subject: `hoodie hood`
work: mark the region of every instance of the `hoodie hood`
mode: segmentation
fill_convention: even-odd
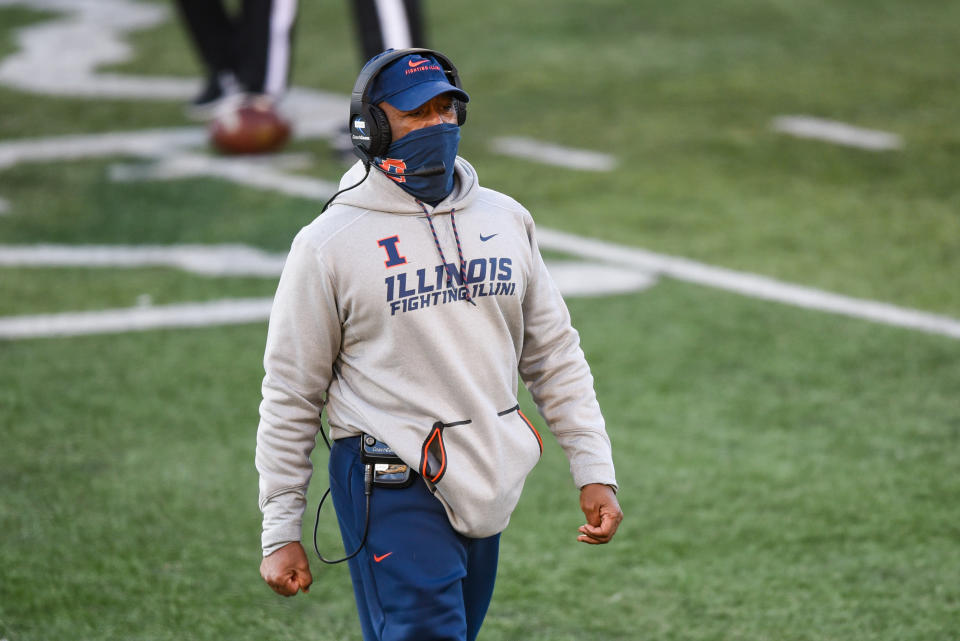
[[[404,215],[423,215],[424,211],[416,199],[405,191],[391,179],[376,169],[371,167],[369,175],[360,185],[337,196],[332,205],[346,205],[373,211]],[[476,200],[479,190],[479,181],[475,170],[464,158],[457,156],[455,163],[454,187],[450,194],[435,207],[423,204],[431,214],[445,213],[453,210],[460,211],[471,205]],[[341,178],[339,189],[345,189],[361,180],[366,170],[362,162],[358,161]]]

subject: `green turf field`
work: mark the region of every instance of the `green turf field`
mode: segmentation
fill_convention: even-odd
[[[486,641],[611,639],[730,640],[957,640],[960,630],[960,340],[759,300],[665,278],[649,290],[625,295],[569,299],[612,437],[626,519],[612,545],[589,548],[574,541],[582,518],[563,455],[551,439],[504,537],[497,591],[480,638]],[[476,2],[425,0],[432,45],[453,57],[473,98],[461,148],[488,186],[512,194],[546,227],[844,294],[960,319],[960,164],[959,5],[939,1],[649,2],[642,0]],[[259,515],[253,453],[266,323],[0,342],[0,640],[360,639],[347,570],[314,565],[315,588],[293,599],[278,598],[259,579]],[[319,202],[209,178],[123,183],[110,179],[113,166],[144,161],[122,156],[3,165],[0,153],[0,245],[154,245],[239,243],[278,253],[319,210]],[[132,269],[0,266],[0,317],[130,307],[147,297],[155,304],[271,296],[275,277],[211,277],[158,266]],[[188,126],[177,102],[45,96],[0,85],[0,145],[40,137]],[[359,63],[346,3],[301,3],[294,84],[347,94]],[[133,58],[101,70],[118,74],[194,77],[199,71],[177,22],[169,21],[133,35]],[[904,149],[876,153],[772,132],[773,117],[803,113],[899,134]],[[613,154],[619,166],[611,172],[580,172],[497,155],[487,143],[498,136],[520,136]],[[16,31],[59,14],[0,3],[0,62],[17,51]],[[343,169],[324,140],[297,140],[288,149],[314,158],[298,175],[335,181]],[[333,553],[339,543],[331,511],[320,523],[321,544]],[[325,486],[321,473],[311,489],[311,511]]]

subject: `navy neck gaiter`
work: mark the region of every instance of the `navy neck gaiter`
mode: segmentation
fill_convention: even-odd
[[[435,206],[452,192],[454,183],[454,166],[460,139],[460,128],[457,124],[444,123],[437,125],[418,129],[393,142],[388,149],[385,158],[378,159],[378,165],[405,191],[419,200]],[[429,176],[417,176],[403,175],[421,169],[441,166],[445,169],[442,173]]]

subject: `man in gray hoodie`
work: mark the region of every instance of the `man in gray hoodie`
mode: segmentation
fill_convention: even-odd
[[[310,458],[325,405],[333,443],[330,459],[331,492],[346,549],[359,551],[349,563],[364,639],[475,639],[492,595],[500,535],[518,501],[525,478],[542,455],[542,437],[519,409],[517,390],[521,377],[568,460],[586,520],[577,539],[590,545],[609,542],[622,519],[610,446],[589,370],[565,305],[541,258],[531,215],[512,198],[480,186],[474,168],[456,153],[468,99],[453,63],[437,51],[410,49],[382,53],[364,66],[354,91],[349,122],[355,151],[361,160],[345,174],[330,207],[295,237],[276,294],[269,325],[256,454],[263,519],[261,576],[277,592],[291,597],[313,581],[300,539],[306,492],[312,472]],[[365,437],[386,445],[414,471],[414,483],[402,488],[372,488],[361,451]]]

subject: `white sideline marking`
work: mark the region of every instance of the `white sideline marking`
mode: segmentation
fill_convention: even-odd
[[[0,245],[0,266],[13,267],[118,267],[126,268],[147,267],[168,267],[208,276],[250,276],[271,277],[280,275],[286,257],[285,253],[273,254],[245,245],[237,245],[109,246],[90,245],[82,246],[44,244],[31,246]]]
[[[849,297],[793,284],[754,274],[712,266],[682,258],[658,254],[644,250],[581,237],[554,230],[539,228],[538,234],[541,247],[570,253],[582,257],[630,267],[680,280],[736,293],[747,296],[840,315],[957,338],[960,338],[960,321],[950,317],[923,312],[876,301]]]
[[[110,177],[115,181],[164,180],[191,177],[215,177],[243,185],[316,200],[324,200],[337,190],[333,182],[283,173],[278,169],[301,168],[308,157],[302,154],[273,154],[257,156],[233,156],[227,157],[182,151],[186,147],[206,145],[206,134],[202,127],[188,127],[171,129],[27,139],[0,143],[0,169],[26,162],[40,162],[125,155],[154,160],[152,165],[115,164],[110,168]]]
[[[14,141],[0,142],[0,170],[25,162],[43,162],[126,155],[149,158],[160,157],[184,148],[206,144],[206,133],[202,127],[177,128],[48,137],[23,139]]]
[[[489,147],[494,151],[505,155],[572,169],[592,171],[609,171],[615,168],[617,164],[616,159],[609,154],[560,146],[520,137],[500,137],[492,140]]]
[[[10,212],[10,208],[9,201],[1,197],[0,198],[0,216],[6,215]]]
[[[283,158],[275,159],[266,156],[251,160],[245,156],[224,158],[198,154],[183,153],[165,158],[152,167],[136,167],[117,165],[111,168],[110,176],[115,181],[126,181],[156,179],[161,180],[203,176],[220,178],[248,187],[252,187],[315,200],[324,200],[334,193],[338,187],[333,182],[302,176],[291,175],[272,169],[270,164],[276,162],[283,163]]]
[[[807,116],[781,116],[774,119],[771,126],[776,131],[802,138],[816,139],[842,145],[877,151],[902,149],[903,142],[899,135],[886,132],[861,128],[844,123]]]
[[[162,157],[155,161],[143,163],[116,163],[110,166],[110,176],[112,180],[126,182],[144,180],[173,180],[197,175],[196,166],[203,166],[199,161],[187,160],[181,155]],[[225,161],[234,163],[239,161],[253,169],[265,168],[296,171],[309,169],[313,163],[313,155],[309,153],[271,153],[266,154],[224,158]],[[214,161],[211,157],[203,156],[203,163],[208,164]],[[206,170],[200,174],[207,174]]]
[[[18,339],[48,337],[58,337],[171,328],[204,327],[259,322],[269,317],[272,298],[253,299],[228,299],[206,302],[147,307],[142,306],[98,311],[6,317],[0,319],[0,339]]]
[[[617,268],[595,262],[565,261],[545,260],[548,270],[564,297],[593,297],[627,293],[644,290],[654,285],[657,281],[656,275],[642,270]]]

